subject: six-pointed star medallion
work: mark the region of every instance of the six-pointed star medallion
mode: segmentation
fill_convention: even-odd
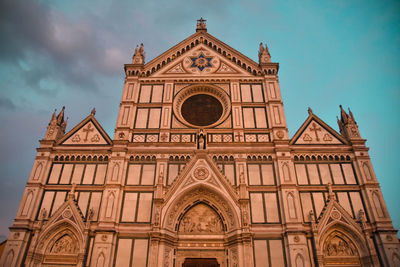
[[[208,67],[212,67],[212,64],[211,66],[210,62],[212,58],[213,57],[206,57],[202,54],[204,53],[200,53],[200,55],[196,57],[190,57],[192,61],[192,63],[191,67],[197,67],[201,72],[204,68]]]

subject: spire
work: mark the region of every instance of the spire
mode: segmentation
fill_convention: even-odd
[[[94,107],[91,111],[91,115],[94,116],[96,112],[96,109]]]
[[[57,117],[57,124],[61,125],[64,121],[64,115],[65,107],[64,105],[58,116]]]
[[[349,113],[348,115],[344,109],[343,109],[342,105],[339,105],[340,109],[340,120],[338,117],[337,120],[340,131],[341,134],[349,140],[358,139],[360,139],[360,135],[359,132],[358,127],[353,114],[349,108]]]
[[[197,19],[196,32],[201,31],[207,31],[206,22],[206,20],[201,17],[198,21]]]
[[[262,41],[259,46],[259,54],[258,52],[259,58],[259,64],[271,63],[271,58],[267,44],[265,44],[265,49],[264,47]]]
[[[343,109],[342,105],[339,105],[341,114],[341,119],[342,123],[347,123],[348,121],[348,116],[344,109]]]
[[[56,108],[52,115],[51,119],[48,125],[46,135],[44,139],[47,140],[51,140],[56,141],[64,135],[67,126],[68,118],[66,120],[64,119],[65,105],[57,116],[56,114],[57,112]]]
[[[313,112],[311,108],[309,106],[308,109],[308,114],[311,115],[313,114]]]

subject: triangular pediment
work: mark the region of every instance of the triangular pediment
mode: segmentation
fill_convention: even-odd
[[[89,146],[98,145],[102,146],[113,144],[110,138],[95,118],[93,114],[91,114],[67,133],[64,137],[57,142],[57,144],[62,145],[91,145]]]
[[[80,229],[84,229],[85,227],[83,215],[79,207],[75,201],[73,196],[68,195],[68,199],[53,213],[46,223],[43,231],[53,227],[53,225],[57,225],[62,222],[66,222]],[[42,218],[44,213],[48,212],[41,210]]]
[[[314,114],[312,112],[300,128],[293,137],[290,143],[293,145],[340,145],[347,144],[347,141],[338,133]]]
[[[225,58],[216,51],[204,44],[200,44],[182,55],[168,66],[152,74],[151,77],[172,77],[176,75],[183,76],[181,75],[200,76],[208,76],[213,75],[224,76],[237,75],[249,77],[253,75]]]
[[[316,233],[320,233],[323,232],[327,229],[334,225],[345,225],[349,229],[356,232],[361,235],[362,231],[361,227],[345,209],[340,204],[332,194],[329,199],[319,217],[314,225],[314,229],[312,230]]]
[[[224,75],[241,74],[247,76],[253,76],[256,74],[261,74],[259,64],[218,39],[206,32],[201,31],[195,33],[144,65],[142,72],[144,75],[152,77],[164,76],[172,77],[173,74],[207,75],[212,74]],[[208,53],[213,57],[211,63],[212,67],[206,67],[201,71],[195,69],[190,67],[193,63],[190,57],[197,57],[196,50],[202,49]]]
[[[204,153],[197,153],[194,158],[191,159],[172,184],[165,197],[166,201],[177,196],[182,192],[199,185],[212,188],[215,190],[220,192],[226,196],[228,196],[235,201],[237,201],[237,194],[233,187],[228,180],[222,173],[212,160]]]

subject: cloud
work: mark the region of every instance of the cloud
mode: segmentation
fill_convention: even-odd
[[[4,63],[13,64],[19,67],[26,84],[39,92],[46,91],[40,84],[49,77],[63,84],[75,87],[81,90],[95,91],[99,89],[97,81],[99,75],[114,76],[121,74],[121,69],[115,66],[122,66],[125,57],[122,46],[104,39],[104,35],[112,40],[118,38],[111,32],[104,34],[99,29],[99,19],[87,20],[83,18],[71,18],[59,11],[32,0],[23,1],[19,0],[6,0],[0,2],[0,36],[2,40],[0,44],[0,60]],[[25,69],[21,67],[21,61],[25,65]]]
[[[0,109],[15,110],[16,108],[15,104],[9,99],[4,97],[0,97]]]

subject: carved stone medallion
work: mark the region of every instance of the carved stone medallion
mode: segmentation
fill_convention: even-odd
[[[63,218],[70,218],[72,215],[72,211],[70,210],[65,210],[62,214]]]
[[[204,167],[198,167],[194,170],[193,174],[195,178],[199,180],[203,180],[207,178],[208,178],[209,174],[209,171]]]
[[[332,211],[331,216],[333,219],[338,220],[342,217],[341,216],[340,212],[337,211],[337,210],[333,210],[335,211]]]

